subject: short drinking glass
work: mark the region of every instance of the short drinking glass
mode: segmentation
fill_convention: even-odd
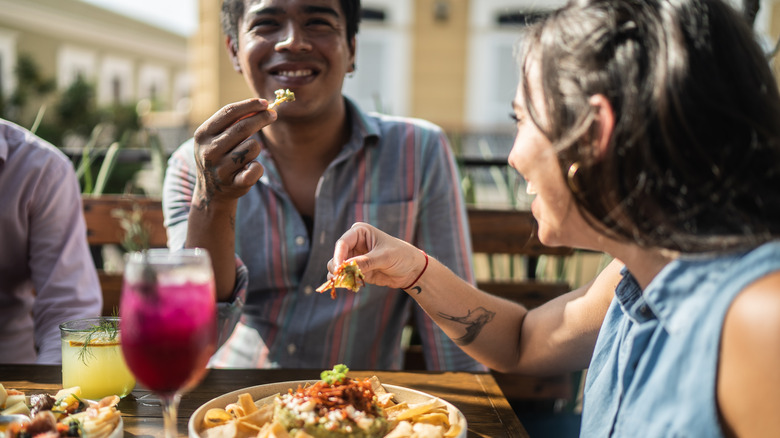
[[[140,384],[159,396],[162,403],[166,437],[177,437],[176,412],[181,394],[198,384],[205,375],[208,361],[216,347],[216,303],[213,271],[208,253],[201,249],[188,249],[172,252],[162,248],[128,254],[120,306],[122,337],[122,349],[128,366]]]
[[[104,397],[112,395],[123,397],[132,391],[136,382],[126,365],[121,350],[120,344],[119,317],[99,317],[74,320],[60,324],[62,348],[62,361],[63,389],[77,386],[81,387],[81,396],[88,399],[99,400]]]

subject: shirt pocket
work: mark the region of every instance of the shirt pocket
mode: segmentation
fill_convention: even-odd
[[[386,233],[408,242],[412,242],[417,224],[417,206],[415,201],[402,201],[400,202],[378,203],[363,202],[365,203],[354,203],[353,206],[356,221],[364,222],[368,223]]]

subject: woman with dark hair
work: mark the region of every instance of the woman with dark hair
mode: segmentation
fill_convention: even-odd
[[[513,104],[518,133],[508,162],[526,178],[542,243],[605,251],[617,259],[590,284],[530,311],[472,288],[423,252],[364,223],[355,224],[337,243],[329,268],[332,273],[345,260],[355,260],[369,283],[404,288],[464,350],[491,368],[507,372],[542,374],[589,368],[585,387],[582,436],[780,436],[780,250],[780,99],[775,81],[750,28],[734,10],[720,0],[581,0],[573,2],[527,30],[520,55],[521,77]]]

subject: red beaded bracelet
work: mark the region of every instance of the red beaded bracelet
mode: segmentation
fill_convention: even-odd
[[[403,288],[404,290],[409,289],[417,283],[417,282],[422,276],[426,270],[429,262],[429,258],[425,251],[421,250],[420,251],[425,257],[425,263],[423,268],[419,275],[416,278],[408,287]]]

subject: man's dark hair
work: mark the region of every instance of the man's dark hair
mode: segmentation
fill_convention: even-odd
[[[238,21],[244,15],[245,0],[223,0],[220,17],[223,33],[230,38],[234,45],[238,39]],[[340,0],[339,2],[346,21],[346,36],[348,44],[352,47],[352,41],[358,31],[361,7],[360,0]]]

